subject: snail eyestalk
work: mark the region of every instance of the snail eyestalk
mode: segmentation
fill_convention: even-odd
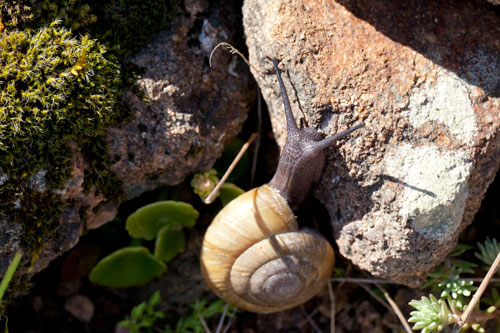
[[[297,208],[307,196],[312,185],[318,182],[321,176],[323,169],[325,156],[323,152],[326,148],[331,147],[334,142],[344,137],[363,126],[362,122],[349,129],[327,138],[323,139],[320,133],[312,128],[303,128],[299,129],[295,121],[291,108],[288,97],[276,60],[272,59],[280,87],[284,106],[287,124],[287,139],[280,158],[277,170],[269,184],[280,192],[293,209]]]

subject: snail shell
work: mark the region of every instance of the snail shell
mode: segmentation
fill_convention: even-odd
[[[201,269],[205,280],[214,293],[227,302],[246,310],[256,312],[275,312],[294,307],[310,299],[321,289],[333,270],[334,264],[334,255],[332,247],[324,237],[311,230],[298,231],[298,224],[290,207],[277,190],[268,185],[263,185],[247,192],[232,201],[217,215],[207,231],[203,242],[201,254]]]

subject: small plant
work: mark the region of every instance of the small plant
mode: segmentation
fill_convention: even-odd
[[[153,330],[156,320],[164,318],[164,312],[155,310],[156,307],[160,304],[161,300],[160,291],[155,291],[150,297],[148,301],[143,302],[134,307],[131,311],[130,319],[126,319],[118,323],[120,326],[129,328],[129,333],[149,333],[155,331]]]
[[[1,281],[0,282],[0,302],[1,302],[9,284],[17,269],[19,265],[22,258],[22,254],[18,251],[14,256],[10,264]]]
[[[190,183],[193,190],[200,198],[204,203],[205,200],[215,187],[219,181],[219,179],[217,176],[217,171],[213,169],[210,169],[202,172],[196,173]],[[222,186],[219,192],[216,197],[220,198],[223,205],[224,206],[234,199],[245,192],[239,187],[235,184],[226,182]]]
[[[0,282],[0,320],[4,316],[3,311],[4,311],[2,302],[3,296],[4,296],[8,286],[16,271],[21,261],[22,257],[22,253],[18,252],[14,255],[14,256],[8,268]],[[8,333],[7,321],[6,319],[5,323],[4,332]]]
[[[131,246],[117,250],[99,261],[90,273],[89,278],[91,282],[111,287],[122,288],[143,285],[164,273],[167,268],[165,263],[171,260],[185,248],[185,238],[182,227],[192,227],[200,214],[189,204],[175,201],[160,201],[142,207],[128,217],[126,224],[126,228],[130,236],[137,240],[143,239],[149,241],[155,239],[154,255],[150,253],[148,248],[141,246]]]
[[[129,328],[129,333],[149,333],[153,332],[172,333],[188,333],[186,332],[201,333],[206,331],[203,325],[202,320],[210,318],[216,314],[224,312],[225,303],[219,299],[209,304],[204,300],[197,300],[194,304],[190,305],[191,311],[187,316],[179,319],[176,324],[174,329],[167,325],[165,328],[161,329],[158,326],[157,321],[165,317],[164,313],[155,309],[161,303],[161,297],[159,291],[155,291],[151,296],[149,300],[141,303],[133,308],[129,319],[124,320],[119,323],[120,326]],[[228,315],[232,317],[236,309],[229,305],[227,311],[233,313]]]
[[[413,327],[414,330],[422,330],[423,333],[439,332],[445,327],[453,323],[457,323],[460,317],[460,314],[454,306],[454,301],[451,302],[451,308],[449,307],[449,303],[441,299],[436,299],[431,293],[428,298],[424,296],[419,301],[415,300],[411,301],[409,304],[418,310],[412,312],[409,321],[416,324]]]
[[[479,267],[476,264],[455,258],[471,248],[467,246],[458,245],[443,264],[439,265],[433,273],[429,274],[429,280],[423,287],[430,287],[435,291],[440,292],[439,299],[431,294],[427,297],[423,296],[420,300],[413,300],[408,304],[417,310],[410,313],[411,317],[408,321],[414,323],[413,330],[420,330],[424,333],[440,332],[447,326],[461,323],[462,314],[466,311],[473,292],[478,288],[474,286],[473,282],[460,279],[460,274],[467,273],[474,273],[473,268]],[[482,298],[481,303],[489,306],[483,310],[479,305],[474,308],[466,323],[460,329],[460,333],[471,329],[478,332],[485,332],[484,325],[488,320],[495,319],[500,323],[500,295],[496,289],[492,289],[491,298]],[[498,241],[487,239],[484,244],[478,243],[481,253],[474,254],[486,264],[491,265],[500,251]]]
[[[206,199],[215,187],[219,181],[219,179],[217,176],[217,171],[214,169],[210,169],[205,171],[196,173],[190,183],[190,184],[193,189],[194,193],[198,195],[203,202]]]
[[[490,267],[493,263],[496,257],[500,251],[500,243],[495,239],[490,239],[488,236],[484,244],[478,243],[478,246],[480,250],[480,253],[475,252],[475,256],[479,259],[488,267]],[[498,275],[500,271],[497,270]]]
[[[223,313],[225,304],[221,299],[219,299],[207,305],[206,300],[197,301],[191,306],[191,312],[188,316],[179,319],[174,330],[167,326],[163,333],[180,333],[189,332],[200,333],[205,332],[205,328],[204,328],[201,320],[209,318],[219,313]],[[228,310],[232,313],[236,310],[233,306],[228,306]],[[232,317],[232,314],[228,315]]]

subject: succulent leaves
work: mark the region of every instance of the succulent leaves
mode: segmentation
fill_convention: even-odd
[[[166,271],[165,263],[171,260],[185,248],[185,238],[182,226],[193,226],[199,214],[190,204],[174,201],[160,201],[142,207],[128,217],[126,227],[131,237],[140,238],[148,240],[156,239],[153,256],[147,248],[140,246],[131,246],[117,250],[104,258],[94,267],[89,277],[92,282],[103,285],[119,288],[143,285]]]
[[[90,281],[101,285],[118,288],[124,288],[134,286],[144,285],[154,278],[162,274],[166,271],[166,265],[162,262],[154,258],[146,247],[128,247],[116,251],[104,258],[96,265],[89,276]]]

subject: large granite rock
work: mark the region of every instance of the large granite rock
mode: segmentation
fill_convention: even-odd
[[[296,118],[328,135],[347,128],[358,122],[363,122],[366,126],[328,152],[329,162],[322,179],[314,194],[327,207],[340,253],[361,268],[377,276],[411,286],[421,283],[429,271],[444,258],[455,245],[460,231],[472,221],[487,188],[498,169],[500,160],[500,50],[498,40],[500,17],[485,1],[344,1],[321,2],[311,0],[289,1],[268,1],[246,0],[243,8],[244,24],[252,69],[270,109],[270,115],[278,142],[282,146],[286,137],[283,107],[278,85],[269,57],[278,58]]]
[[[134,119],[127,123],[109,130],[107,135],[108,153],[112,159],[111,171],[115,173],[123,185],[124,199],[130,199],[158,186],[178,184],[191,174],[211,167],[231,137],[238,133],[255,98],[254,84],[246,64],[236,57],[226,52],[217,52],[212,60],[215,67],[209,68],[208,59],[211,51],[221,41],[232,41],[241,21],[241,10],[231,5],[220,8],[205,1],[185,0],[185,13],[180,13],[169,28],[161,33],[145,48],[129,60],[145,71],[136,81],[141,91],[137,94],[130,90],[125,93],[126,102],[132,107]],[[65,187],[53,193],[65,206],[57,227],[47,238],[41,251],[32,258],[28,255],[23,259],[35,261],[31,274],[42,269],[58,256],[74,246],[84,230],[98,227],[115,216],[120,202],[97,191],[95,187],[85,190],[84,183],[94,161],[88,161],[74,146],[72,178],[67,181]],[[20,247],[23,230],[21,225],[0,221],[0,277],[7,268],[14,254]],[[29,184],[42,194],[47,190],[44,181],[44,173],[42,169]],[[0,169],[0,183],[3,175]]]

